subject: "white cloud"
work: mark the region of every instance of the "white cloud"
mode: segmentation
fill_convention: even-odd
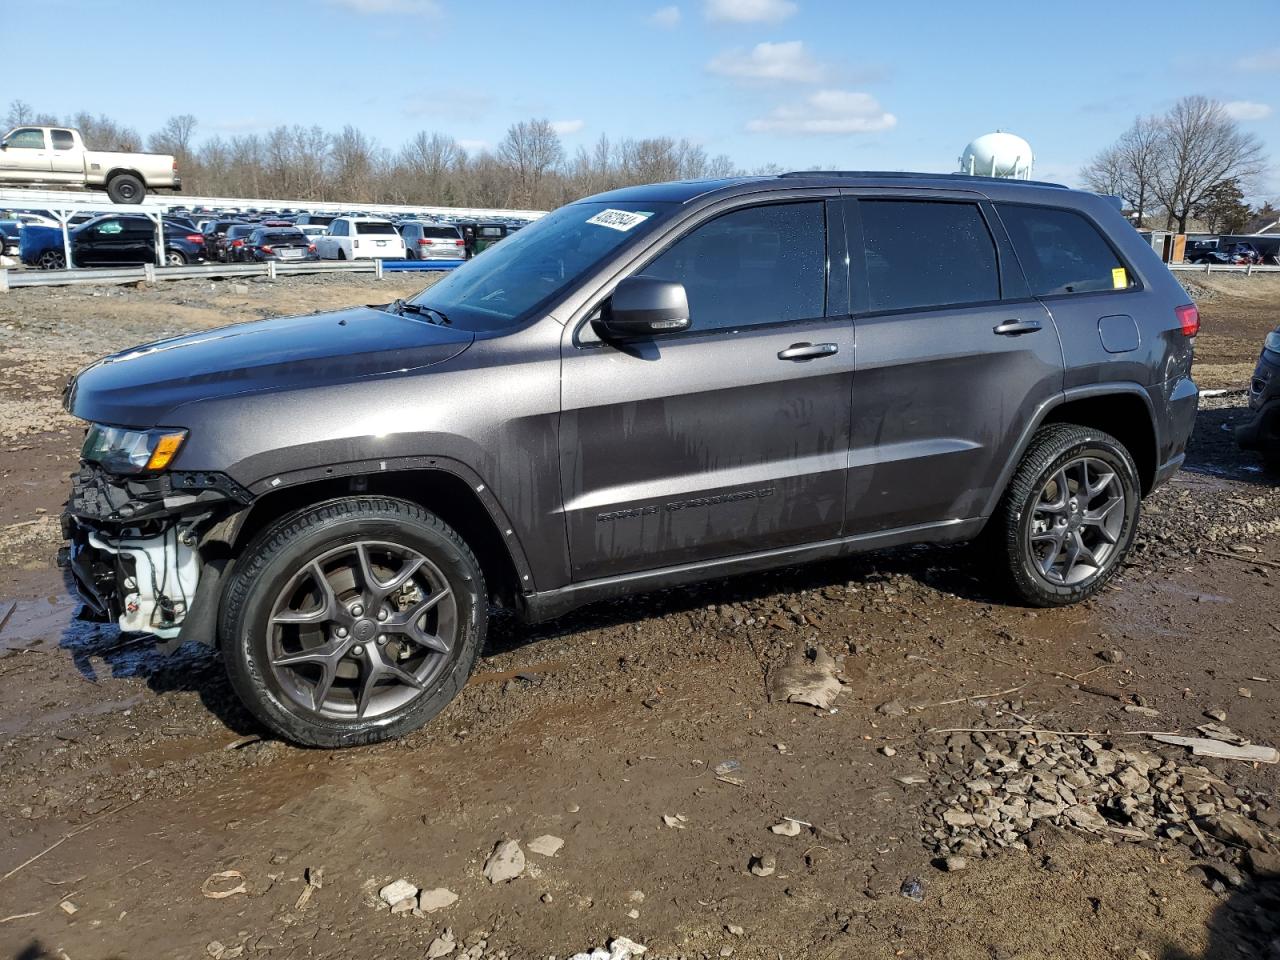
[[[679,6],[670,5],[657,9],[650,17],[650,22],[660,27],[668,29],[676,27],[681,22],[682,16]]]
[[[1241,121],[1261,120],[1271,115],[1272,109],[1269,105],[1251,101],[1239,100],[1225,103],[1224,110],[1232,118]]]
[[[798,5],[790,0],[706,0],[706,15],[709,20],[744,23],[753,22],[768,22],[775,23],[786,19],[798,11]]]
[[[798,103],[778,107],[766,117],[749,121],[746,129],[751,132],[768,133],[834,134],[857,134],[878,132],[894,128],[898,118],[884,110],[876,99],[868,93],[839,90],[821,90],[810,95]]]
[[[827,68],[812,57],[802,41],[777,42],[761,42],[749,51],[731,50],[716,57],[708,63],[707,70],[711,73],[747,81],[817,83],[828,74]]]
[[[1280,71],[1280,46],[1245,56],[1237,60],[1236,65],[1238,69],[1254,72],[1265,72]]]
[[[403,14],[436,16],[442,12],[439,0],[329,0],[329,4],[363,15]]]
[[[568,120],[561,120],[551,121],[551,127],[556,134],[562,136],[576,134],[585,128],[585,121],[580,119],[570,119]]]

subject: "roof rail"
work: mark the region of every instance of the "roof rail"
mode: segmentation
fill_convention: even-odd
[[[1062,189],[1071,189],[1065,185],[1051,182],[965,174],[961,173],[937,173],[890,171],[860,171],[813,170],[809,171],[791,171],[777,175],[782,178],[817,177],[839,177],[877,179],[905,179],[975,181],[981,182],[1015,184]]]

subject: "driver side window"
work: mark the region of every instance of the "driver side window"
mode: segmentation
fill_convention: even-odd
[[[820,200],[757,206],[730,212],[701,225],[676,242],[638,273],[683,284],[688,298],[692,332],[736,328],[825,316],[826,278],[826,239],[825,204]]]
[[[7,137],[6,142],[9,148],[28,149],[45,149],[45,135],[43,130],[39,128],[22,128],[14,131]]]

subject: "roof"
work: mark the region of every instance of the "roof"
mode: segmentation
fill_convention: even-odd
[[[913,187],[953,190],[970,190],[984,194],[999,193],[1007,196],[1011,191],[1045,189],[1070,191],[1065,185],[1049,182],[978,176],[955,173],[936,173],[889,171],[794,171],[776,175],[677,181],[620,188],[583,199],[593,202],[625,201],[630,202],[663,202],[686,203],[711,194],[732,194],[801,186],[820,187],[881,186],[899,186],[908,184]]]

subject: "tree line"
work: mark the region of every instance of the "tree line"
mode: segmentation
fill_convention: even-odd
[[[184,192],[199,196],[267,197],[302,200],[534,209],[550,209],[583,196],[622,186],[676,179],[728,176],[743,172],[725,155],[709,156],[702,147],[686,139],[664,137],[611,139],[602,135],[593,146],[568,153],[550,121],[534,119],[513,123],[495,148],[466,151],[453,136],[438,132],[421,131],[397,149],[386,148],[351,124],[334,133],[319,126],[281,125],[261,134],[214,136],[197,142],[198,119],[189,114],[171,117],[145,139],[137,130],[105,116],[82,113],[64,118],[38,112],[20,100],[9,107],[6,129],[23,123],[78,126],[89,149],[158,152],[176,156]],[[755,172],[777,172],[775,167]]]
[[[1079,173],[1084,184],[1096,192],[1120,196],[1139,224],[1186,232],[1189,221],[1199,221],[1211,232],[1231,233],[1244,231],[1255,220],[1263,219],[1270,208],[1268,204],[1254,212],[1244,201],[1245,191],[1252,187],[1267,167],[1262,141],[1243,130],[1222,104],[1202,96],[1189,96],[1178,101],[1165,114],[1140,117],[1112,144],[1101,151]]]

